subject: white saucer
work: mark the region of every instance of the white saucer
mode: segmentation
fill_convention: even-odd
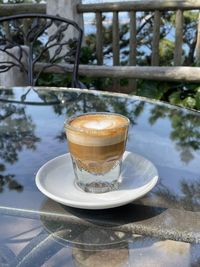
[[[123,156],[123,160],[121,178],[122,181],[118,190],[99,194],[87,193],[78,188],[74,183],[74,174],[70,154],[64,154],[49,161],[40,168],[36,175],[36,184],[39,190],[48,197],[62,204],[73,207],[85,209],[106,209],[124,205],[141,197],[150,191],[156,184],[158,180],[158,173],[156,167],[147,159],[137,154],[126,151]]]

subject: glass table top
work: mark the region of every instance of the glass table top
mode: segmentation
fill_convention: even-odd
[[[198,266],[200,262],[200,158],[200,113],[159,102],[138,97],[97,91],[60,88],[24,88],[0,88],[0,230],[0,262],[6,266],[103,266],[99,259],[106,258],[104,266],[154,266],[159,258],[161,266]],[[66,119],[77,114],[97,111],[115,112],[127,116],[131,121],[126,150],[137,153],[153,162],[159,172],[159,181],[153,189],[143,197],[125,206],[106,210],[84,210],[67,207],[47,198],[37,188],[35,184],[35,176],[39,168],[50,159],[68,152],[68,148],[63,126]]]

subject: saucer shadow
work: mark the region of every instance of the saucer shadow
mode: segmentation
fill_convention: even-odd
[[[50,199],[46,199],[40,210],[41,214],[40,219],[46,230],[59,242],[77,247],[94,250],[97,249],[103,249],[109,246],[109,248],[115,246],[123,246],[129,239],[133,237],[134,232],[127,225],[147,220],[159,215],[166,209],[129,204],[121,207],[103,210],[86,210],[68,207],[58,203]]]

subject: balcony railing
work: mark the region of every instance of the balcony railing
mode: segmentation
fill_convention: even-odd
[[[198,67],[181,66],[182,58],[184,11],[189,10],[200,10],[200,0],[186,0],[182,1],[178,0],[168,0],[164,1],[158,0],[157,1],[145,0],[138,1],[110,3],[90,4],[79,4],[77,7],[77,13],[81,14],[88,13],[95,13],[96,23],[96,50],[97,64],[96,66],[84,65],[80,65],[79,74],[96,77],[109,77],[118,78],[125,77],[131,79],[145,79],[175,81],[185,81],[200,82],[200,68]],[[153,19],[151,66],[137,66],[136,58],[137,56],[137,51],[136,42],[137,36],[136,13],[142,11],[146,11],[151,12]],[[173,62],[173,66],[159,66],[159,48],[160,34],[161,14],[166,11],[174,11],[176,16],[175,23],[175,45]],[[119,30],[119,16],[120,12],[128,12],[130,18],[128,66],[120,66]],[[103,15],[106,13],[112,13],[112,30],[113,36],[112,40],[113,66],[104,66],[103,41]],[[0,16],[10,15],[20,13],[31,13],[33,9],[35,12],[42,13],[46,13],[46,6],[43,4],[13,4],[11,5],[5,4],[0,6]],[[200,22],[197,22],[196,58],[200,60]],[[52,67],[52,71],[58,72],[58,69]],[[66,68],[70,69],[70,66],[66,65]],[[39,63],[38,68],[42,67]]]

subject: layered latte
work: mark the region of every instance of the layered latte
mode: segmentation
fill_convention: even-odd
[[[88,113],[77,117],[70,120],[66,128],[66,132],[69,146],[70,153],[76,160],[78,166],[86,171],[96,174],[103,174],[111,170],[118,162],[121,158],[124,152],[127,136],[129,121],[126,117],[117,114],[107,113]]]

